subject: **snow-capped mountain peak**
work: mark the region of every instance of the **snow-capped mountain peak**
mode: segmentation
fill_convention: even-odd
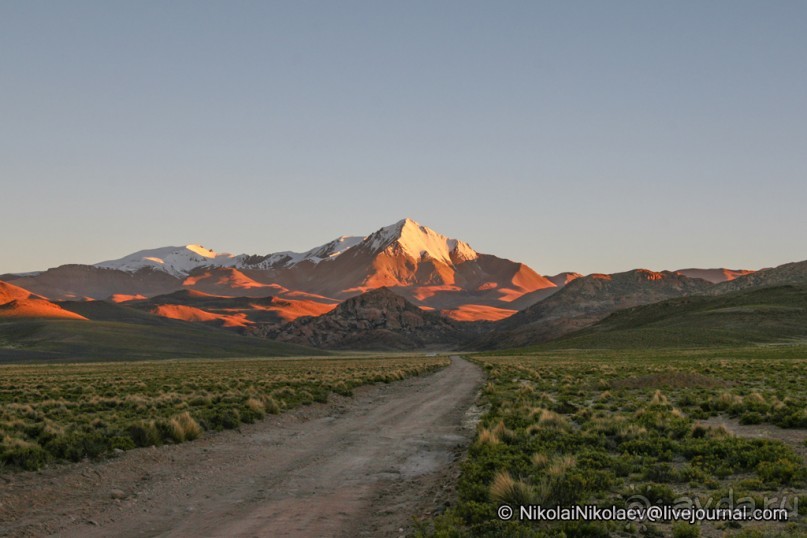
[[[416,260],[427,258],[438,260],[450,265],[456,262],[476,259],[478,255],[468,244],[462,241],[448,238],[408,218],[406,218],[392,225],[382,228],[367,238],[368,247],[374,251],[382,251],[394,245],[398,245],[404,253]]]
[[[154,249],[142,250],[116,260],[109,260],[95,264],[96,267],[133,272],[146,268],[160,270],[182,278],[195,268],[213,265],[218,266],[232,266],[237,264],[240,257],[227,253],[219,253],[197,244],[191,244],[184,246],[171,246]]]

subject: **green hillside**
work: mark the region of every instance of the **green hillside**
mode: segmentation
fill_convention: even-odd
[[[595,325],[535,348],[540,349],[584,348],[650,348],[731,346],[766,343],[783,343],[807,340],[807,286],[781,286],[740,292],[717,296],[691,296],[628,309],[617,312]]]
[[[302,346],[275,342],[266,339],[243,336],[221,329],[137,313],[124,321],[112,320],[93,320],[89,321],[32,319],[0,322],[0,362],[15,362],[33,360],[118,360],[205,357],[292,356],[326,354],[321,351]],[[116,310],[115,315],[124,314]]]

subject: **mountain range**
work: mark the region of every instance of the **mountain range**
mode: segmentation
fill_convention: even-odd
[[[53,300],[110,300],[118,302],[141,300],[182,290],[190,290],[227,297],[271,297],[299,302],[301,315],[308,309],[322,309],[315,306],[304,307],[303,303],[333,305],[369,290],[387,287],[419,306],[458,320],[469,321],[503,319],[549,295],[577,276],[573,272],[544,278],[525,264],[477,252],[463,241],[448,238],[408,218],[362,237],[342,236],[326,244],[301,253],[282,252],[265,255],[225,254],[197,245],[142,250],[118,259],[87,265],[70,264],[26,275],[5,275],[0,278]]]
[[[4,318],[38,318],[100,321],[92,316],[113,311],[89,303],[116,305],[115,316],[136,319],[145,316],[208,325],[214,328],[278,341],[330,349],[369,348],[409,349],[426,346],[462,346],[485,349],[530,345],[557,339],[600,322],[615,312],[680,297],[716,295],[791,283],[804,275],[804,262],[761,271],[693,268],[658,272],[641,269],[620,273],[581,275],[572,271],[546,277],[524,264],[475,251],[467,242],[446,237],[408,218],[364,236],[344,236],[304,252],[283,252],[261,255],[220,253],[200,245],[142,250],[121,258],[93,264],[71,264],[33,273],[0,275],[0,315]]]

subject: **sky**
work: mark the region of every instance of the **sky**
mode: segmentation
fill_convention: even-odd
[[[540,273],[625,271],[639,266],[656,270],[690,267],[759,268],[807,259],[807,1],[469,1],[184,1],[160,2],[7,0],[0,3],[0,273],[39,270],[67,263],[93,263],[149,248],[197,243],[219,251],[263,254],[284,250],[303,251],[342,235],[365,235],[407,216],[480,251],[523,262]]]

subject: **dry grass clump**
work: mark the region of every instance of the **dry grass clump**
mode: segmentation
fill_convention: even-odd
[[[537,423],[532,425],[528,429],[529,434],[542,429],[550,429],[565,430],[571,427],[570,421],[563,415],[547,409],[541,408],[533,408],[529,414],[530,418],[533,418],[537,416]]]
[[[261,417],[266,414],[266,409],[263,402],[253,397],[251,397],[246,400],[245,404],[248,409]]]
[[[544,453],[536,453],[532,455],[531,460],[534,465],[539,468],[545,468],[549,464],[550,458]]]
[[[552,458],[546,469],[546,475],[551,479],[555,479],[563,476],[576,465],[576,458],[572,455],[563,455]]]
[[[669,404],[669,400],[661,391],[657,389],[651,399],[650,404],[652,406],[665,406]]]
[[[744,400],[746,404],[755,405],[766,405],[767,403],[763,395],[755,391],[745,396]]]
[[[740,396],[733,394],[729,392],[722,392],[713,402],[714,407],[719,410],[725,410],[729,409],[733,407],[737,407],[742,406],[743,400]]]
[[[201,436],[203,430],[193,417],[187,412],[183,412],[174,418],[182,432],[184,441],[188,441],[193,440]]]
[[[479,432],[477,440],[479,444],[495,445],[501,442],[499,438],[490,430],[483,427]]]
[[[696,422],[691,429],[691,436],[697,438],[721,438],[734,437],[734,435],[725,425],[711,426],[698,422]]]
[[[615,437],[619,442],[632,440],[643,437],[647,434],[647,430],[645,427],[632,423],[625,423],[618,426],[615,433]]]
[[[263,405],[266,412],[270,414],[279,414],[281,411],[281,406],[273,397],[268,395],[261,396],[261,401]]]
[[[781,400],[775,396],[773,396],[770,403],[771,409],[775,410],[773,411],[778,411],[786,407],[786,404]]]
[[[612,388],[611,382],[609,380],[603,379],[599,379],[597,383],[597,388],[601,390],[607,390],[611,388]]]
[[[477,440],[479,444],[497,445],[503,441],[508,443],[513,442],[516,438],[515,432],[507,428],[501,419],[493,428],[480,428]]]
[[[534,504],[537,496],[534,488],[528,484],[522,481],[514,479],[507,471],[500,471],[495,474],[489,489],[489,494],[492,501],[499,503],[504,503],[512,505],[525,505]]]
[[[551,394],[546,392],[542,392],[539,396],[540,400],[545,401],[551,404],[557,403],[557,399]]]

